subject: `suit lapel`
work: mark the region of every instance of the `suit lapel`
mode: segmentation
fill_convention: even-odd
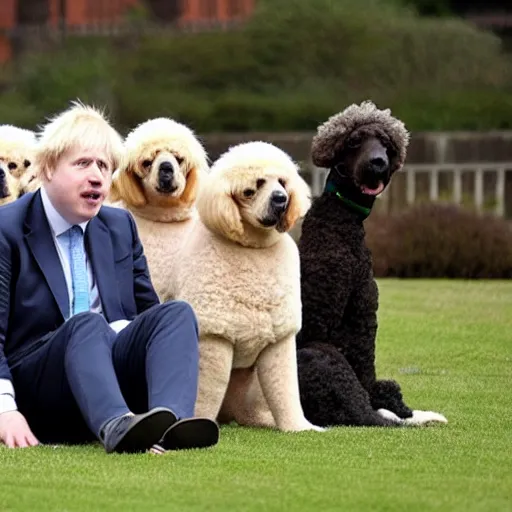
[[[89,222],[86,230],[85,243],[86,249],[90,259],[102,304],[104,315],[108,322],[125,318],[124,312],[120,301],[116,279],[114,253],[111,238],[108,228],[100,218],[96,216]]]
[[[40,192],[37,192],[34,196],[32,207],[28,214],[26,222],[27,231],[25,236],[28,245],[45,278],[48,285],[55,299],[63,318],[66,319],[69,317],[69,298],[64,274],[51,231],[43,206]]]

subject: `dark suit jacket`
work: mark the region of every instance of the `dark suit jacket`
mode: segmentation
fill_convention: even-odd
[[[0,207],[0,378],[11,379],[10,368],[41,345],[69,316],[69,299],[64,275],[43,206],[40,192],[27,194],[10,204]],[[108,323],[122,319],[132,320],[137,314],[160,302],[151,283],[146,260],[133,218],[126,210],[103,206],[97,216],[88,223],[85,235],[85,245],[96,280],[103,308],[103,313]]]

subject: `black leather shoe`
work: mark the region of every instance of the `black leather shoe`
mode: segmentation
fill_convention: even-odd
[[[107,453],[137,453],[144,452],[159,441],[177,420],[173,412],[166,408],[158,407],[142,414],[123,416],[110,421],[105,428],[102,437],[102,441]]]
[[[174,423],[165,433],[158,445],[165,450],[175,450],[204,448],[212,446],[218,443],[219,437],[219,428],[216,422],[206,418],[199,418],[195,417],[180,420]]]

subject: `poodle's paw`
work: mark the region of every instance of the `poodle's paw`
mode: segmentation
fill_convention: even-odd
[[[306,420],[300,424],[292,428],[286,429],[285,430],[296,432],[309,431],[325,432],[328,429],[323,427],[317,426],[313,424]]]
[[[311,427],[310,430],[312,430],[318,432],[324,432],[328,430],[326,427],[322,427],[311,424],[310,423]]]
[[[432,423],[447,423],[448,421],[445,416],[439,413],[431,411],[413,410],[413,416],[409,418],[404,419],[403,422],[406,425],[411,425],[415,426],[420,425],[426,425]]]
[[[384,418],[395,422],[396,423],[401,423],[405,420],[403,420],[394,413],[393,412],[382,408],[377,410],[378,414]]]

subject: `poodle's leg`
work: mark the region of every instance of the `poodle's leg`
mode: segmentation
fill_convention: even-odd
[[[292,431],[313,430],[322,431],[323,429],[312,424],[305,418],[300,401],[298,381],[295,336],[291,336],[281,341],[267,346],[262,352],[258,358],[256,365],[261,388],[275,419],[278,429],[285,431]]]
[[[321,343],[297,351],[301,402],[307,419],[318,425],[324,426],[339,425],[364,426],[396,426],[402,423],[391,414],[386,414],[383,410],[379,413],[372,408],[368,392],[364,388],[359,381],[354,371],[343,355],[329,345]]]
[[[231,373],[234,349],[232,343],[224,339],[216,337],[205,336],[200,339],[199,346],[200,353],[199,366],[198,392],[195,407],[195,416],[209,418],[216,421],[218,415],[227,390]]]
[[[239,424],[243,425],[261,427],[272,428],[276,428],[276,422],[268,403],[264,396],[260,381],[257,373],[253,372],[250,379],[244,404],[243,415],[237,420]]]
[[[377,329],[378,289],[377,285],[370,274],[365,282],[361,283],[357,290],[352,296],[352,304],[353,318],[350,318],[344,336],[347,348],[344,353],[348,363],[354,371],[363,388],[368,392],[373,410],[384,409],[392,412],[400,418],[406,418],[412,416],[412,410],[404,403],[400,387],[395,381],[387,380],[376,380],[375,353]]]
[[[403,419],[412,417],[413,411],[405,404],[399,384],[393,380],[377,380],[371,388],[369,392],[372,406],[375,409],[387,409]]]
[[[392,380],[377,380],[374,385],[370,396],[372,405],[376,409],[380,411],[386,411],[396,416],[402,420],[404,425],[423,425],[433,423],[447,423],[447,419],[442,415],[438,413],[430,411],[412,410],[404,403],[400,387],[398,383]]]
[[[224,422],[228,422],[234,420],[241,426],[259,427],[275,427],[275,421],[269,408],[264,396],[254,367],[249,368],[235,369],[232,371],[229,385],[224,402],[222,406],[220,420]]]

